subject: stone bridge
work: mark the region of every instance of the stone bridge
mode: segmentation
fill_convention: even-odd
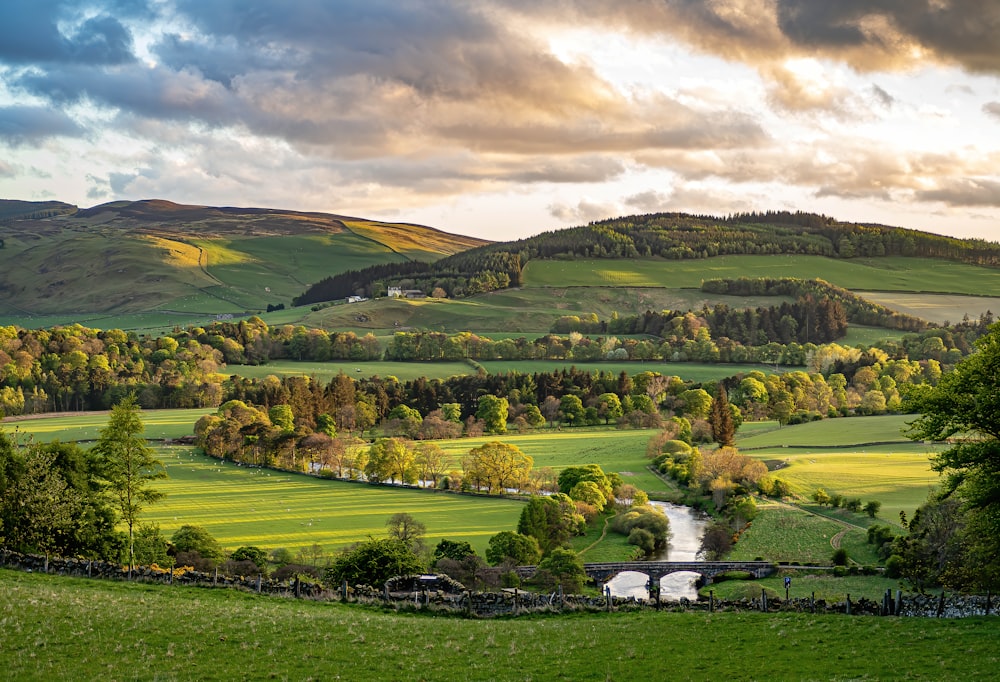
[[[708,583],[716,574],[732,571],[748,572],[758,578],[765,577],[775,572],[776,568],[771,562],[757,561],[685,562],[655,561],[636,561],[634,562],[599,563],[585,563],[584,568],[589,578],[599,583],[607,582],[620,573],[631,571],[644,574],[657,581],[666,575],[677,572],[698,572]],[[516,572],[523,578],[530,578],[536,571],[536,566],[521,566],[516,568]]]

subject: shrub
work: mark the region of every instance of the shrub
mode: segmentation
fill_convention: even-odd
[[[889,556],[885,563],[885,572],[884,574],[886,578],[895,579],[902,577],[902,573],[905,565],[905,560],[900,556],[896,554]]]
[[[320,569],[314,566],[302,564],[288,563],[279,568],[273,573],[272,578],[276,580],[283,581],[291,579],[297,576],[304,576],[314,579],[319,580],[322,576]]]
[[[364,584],[380,586],[392,577],[420,573],[423,569],[422,562],[405,543],[397,539],[377,539],[359,543],[340,553],[326,571],[324,580],[331,585],[340,585],[343,580],[347,580],[350,585]]]
[[[223,556],[222,549],[217,540],[203,527],[191,525],[182,525],[173,535],[171,539],[178,556],[182,553],[197,553],[202,559],[216,560]]]
[[[838,548],[833,553],[831,557],[831,561],[834,566],[847,566],[849,557],[846,549],[842,548]]]
[[[645,554],[649,555],[653,553],[655,549],[655,539],[653,534],[643,528],[635,527],[630,532],[628,538],[628,544],[638,546]]]
[[[262,573],[261,567],[260,567],[250,560],[234,560],[230,559],[222,564],[221,568],[222,572],[228,575],[239,576],[256,576]]]
[[[242,546],[233,552],[230,556],[230,561],[237,562],[250,561],[259,568],[263,569],[267,564],[267,553],[261,548],[254,546]]]

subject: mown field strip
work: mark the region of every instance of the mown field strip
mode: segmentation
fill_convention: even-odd
[[[172,446],[157,449],[170,478],[155,483],[167,496],[144,513],[143,520],[158,523],[167,535],[186,523],[203,526],[229,550],[249,543],[269,549],[284,547],[291,549],[319,544],[328,551],[374,536],[384,536],[386,519],[395,512],[408,512],[426,525],[428,542],[432,545],[442,538],[468,541],[482,554],[490,537],[501,530],[514,529],[523,503],[511,500],[419,491],[324,480],[304,475],[243,467],[199,455],[191,448]]]
[[[525,287],[609,286],[618,285],[676,288],[698,288],[704,280],[718,278],[794,277],[807,279],[820,278],[848,289],[911,292],[931,292],[973,295],[1000,290],[1000,270],[926,258],[891,257],[872,259],[841,259],[801,255],[729,255],[703,259],[669,260],[648,258],[620,259],[531,260],[524,269]]]

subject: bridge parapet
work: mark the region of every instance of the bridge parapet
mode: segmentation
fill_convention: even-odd
[[[770,575],[776,570],[772,563],[759,561],[679,562],[641,561],[641,562],[584,563],[584,568],[588,576],[595,581],[603,583],[608,581],[618,574],[629,571],[642,573],[657,581],[666,575],[677,572],[697,572],[707,580],[720,573],[739,571],[750,573],[758,578]],[[535,574],[536,566],[522,566],[515,569],[520,577],[529,578]]]

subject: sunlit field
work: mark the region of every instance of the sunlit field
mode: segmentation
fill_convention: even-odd
[[[307,475],[238,466],[198,454],[192,448],[176,446],[156,450],[170,478],[155,483],[156,488],[166,493],[166,498],[145,510],[143,520],[158,523],[167,536],[184,524],[204,526],[229,551],[243,545],[255,545],[268,549],[283,547],[294,549],[319,544],[328,552],[368,538],[385,536],[385,522],[393,513],[408,512],[427,526],[427,541],[432,547],[442,538],[468,541],[482,555],[490,537],[501,530],[514,530],[523,504],[512,500],[325,480]]]
[[[700,287],[704,280],[726,278],[790,277],[807,279],[820,278],[837,285],[854,290],[949,293],[975,295],[1000,289],[1000,270],[926,258],[891,257],[872,259],[841,259],[800,255],[728,255],[702,259],[678,260],[644,259],[619,259],[533,260],[525,268],[525,286],[597,286],[662,287],[671,288]]]

